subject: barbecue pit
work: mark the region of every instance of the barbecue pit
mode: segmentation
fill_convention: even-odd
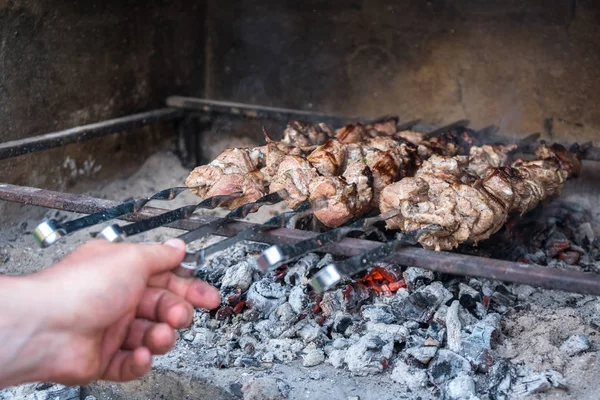
[[[270,245],[291,246],[320,234],[303,225],[264,230],[258,226],[284,210],[267,206],[245,220],[220,225],[197,246],[202,249],[252,228],[257,230],[251,241],[235,244],[208,258],[198,271],[201,277],[220,287],[224,301],[214,314],[198,310],[193,327],[183,333],[174,355],[158,360],[159,370],[138,387],[97,385],[87,388],[62,388],[40,385],[0,394],[6,396],[37,390],[41,395],[59,391],[64,399],[77,393],[130,398],[136,390],[147,397],[195,395],[208,390],[214,398],[302,398],[393,398],[398,395],[455,398],[513,398],[542,393],[548,397],[565,395],[567,389],[585,399],[585,371],[596,371],[596,317],[600,285],[597,256],[595,186],[584,189],[575,182],[569,184],[561,197],[520,219],[512,218],[504,229],[477,247],[464,246],[451,252],[435,252],[407,243],[393,249],[393,257],[353,275],[353,280],[336,281],[322,294],[308,283],[321,268],[381,247],[380,237],[369,235],[341,238],[270,271],[261,271],[256,261]],[[91,124],[30,136],[10,134],[0,144],[0,161],[8,174],[0,186],[0,199],[6,216],[22,225],[10,229],[2,239],[6,273],[22,272],[25,264],[43,261],[44,266],[117,221],[114,217],[62,238],[57,233],[76,218],[112,212],[128,198],[127,210],[116,217],[143,225],[152,217],[169,215],[156,223],[161,227],[124,240],[163,240],[213,223],[224,215],[217,201],[195,208],[199,201],[184,190],[162,192],[182,185],[186,171],[211,160],[224,147],[243,147],[260,141],[264,131],[279,133],[290,119],[338,126],[359,121],[367,123],[381,116],[362,100],[355,102],[363,107],[334,108],[326,101],[297,109],[279,107],[298,103],[279,99],[267,102],[276,107],[181,96],[154,98],[148,110],[111,119],[83,119]],[[486,130],[488,142],[516,143],[538,130],[545,141],[579,145],[586,175],[594,173],[600,152],[588,125],[582,127],[551,112],[533,130],[530,114],[522,125],[475,116],[471,123],[481,129],[497,123],[498,130]],[[177,157],[163,153],[150,157],[135,178],[129,177],[130,162],[96,165],[92,143],[103,143],[99,152],[109,155],[104,146],[138,143],[149,133],[148,155],[155,148],[172,149]],[[444,125],[469,126],[468,113],[450,113],[458,122],[443,117],[435,100],[422,116],[402,105],[399,125],[430,132]],[[590,21],[574,11],[582,9],[593,15],[593,6],[578,4],[565,8],[574,14],[564,22],[556,5],[547,9],[531,4],[523,13],[526,19],[581,29]],[[249,100],[243,96],[217,96],[211,68],[223,61],[213,54],[217,50],[209,39],[204,53],[205,96]],[[400,65],[380,44],[358,46],[351,60],[377,60],[380,65]],[[44,176],[43,165],[59,155],[72,153],[74,148],[91,148],[89,159],[66,156],[61,173],[54,177]],[[511,26],[511,15],[462,5],[453,10],[486,19],[498,18],[503,29]],[[207,1],[205,26],[207,38],[224,38],[215,22],[228,18]],[[30,206],[43,207],[51,224],[42,225],[36,234],[49,248],[35,249],[31,233],[42,219]],[[18,164],[34,165],[37,156],[41,164],[25,179]],[[521,149],[524,154],[532,153],[539,141],[528,137]],[[95,178],[106,173],[113,182],[108,189],[101,189]],[[357,64],[348,74],[355,77],[373,66]],[[107,232],[118,237],[127,226],[121,221]],[[152,179],[151,168],[172,170],[172,177],[162,172]],[[245,84],[255,85],[261,74],[250,74]],[[161,141],[160,130],[171,133],[172,142]],[[438,3],[428,5],[435,10],[449,10]],[[539,346],[539,351],[523,351],[528,345]],[[453,17],[438,17],[450,26]],[[565,61],[556,68],[573,68]],[[176,395],[173,387],[187,386]],[[536,310],[541,314],[538,319],[531,319]]]

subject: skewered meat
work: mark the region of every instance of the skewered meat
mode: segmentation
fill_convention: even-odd
[[[423,247],[438,250],[449,250],[468,240],[475,242],[485,239],[500,229],[512,212],[525,213],[543,201],[559,194],[567,178],[579,174],[580,162],[576,156],[568,153],[562,146],[556,145],[549,147],[542,145],[537,152],[539,159],[531,161],[518,160],[508,167],[489,168],[485,171],[483,179],[477,179],[467,172],[468,160],[464,157],[452,157],[434,156],[425,162],[414,177],[404,179],[385,188],[381,194],[380,205],[381,213],[395,208],[401,211],[400,215],[387,221],[388,228],[393,229],[412,230],[436,224],[440,225],[442,229],[423,234],[419,240]]]
[[[419,156],[424,159],[436,154],[447,156],[464,155],[469,154],[469,151],[477,142],[476,132],[460,126],[450,128],[436,134],[431,137],[427,134],[410,130],[398,132],[395,136],[402,138],[417,146]]]
[[[366,131],[363,125],[359,123],[346,125],[336,131],[336,139],[345,144],[352,143],[358,143],[364,141],[367,137]]]
[[[314,166],[321,175],[326,176],[332,176],[339,175],[340,170],[345,163],[346,155],[346,146],[335,139],[331,139],[323,145],[316,148],[312,153],[307,156],[307,160]]]
[[[366,126],[366,129],[370,137],[375,137],[383,135],[387,136],[391,136],[395,135],[397,131],[396,126],[397,128],[398,118],[396,117],[393,117],[385,119],[373,123]]]
[[[273,179],[269,188],[271,192],[276,192],[283,189],[287,191],[289,196],[286,200],[287,205],[291,208],[295,208],[300,204],[308,199],[310,195],[310,191],[309,187],[311,182],[319,176],[316,169],[305,159],[299,156],[287,155],[280,164],[276,175]]]
[[[469,165],[468,169],[477,176],[482,177],[489,167],[500,167],[506,164],[511,154],[517,150],[518,145],[501,145],[497,144],[495,145],[491,145],[475,146],[471,147],[469,157]]]
[[[316,211],[314,214],[325,226],[332,227],[336,227],[346,223],[356,215],[357,207],[356,209],[357,193],[356,186],[352,184],[348,184],[343,177],[319,177],[310,183],[310,199],[313,200],[323,197],[327,199],[327,206]]]
[[[343,174],[343,176],[348,184],[355,185],[356,191],[355,208],[356,216],[359,216],[370,210],[373,203],[374,192],[373,187],[373,175],[371,170],[364,162],[350,162],[347,166]]]
[[[283,143],[288,146],[303,147],[309,147],[315,145],[320,145],[324,143],[332,137],[333,137],[333,129],[324,123],[321,123],[314,125],[307,124],[299,121],[290,121],[284,131],[282,142]]]
[[[327,206],[315,215],[326,225],[332,227],[364,214],[379,204],[380,193],[385,187],[402,178],[412,176],[422,163],[418,153],[422,147],[430,151],[424,135],[412,135],[419,146],[404,138],[401,133],[395,133],[396,119],[389,119],[367,126],[368,130],[361,124],[348,125],[336,131],[336,138],[329,138],[331,131],[325,124],[309,125],[293,121],[287,127],[282,142],[273,141],[266,132],[267,144],[253,149],[233,149],[227,150],[207,166],[198,167],[191,173],[186,182],[187,186],[197,186],[193,191],[202,197],[239,191],[244,195],[234,201],[236,205],[255,200],[267,192],[273,192],[285,189],[289,195],[285,202],[293,209],[301,203],[322,193],[328,193],[330,197]],[[433,141],[438,151],[456,151],[456,145],[464,139],[451,140],[451,133],[445,132]],[[479,154],[482,163],[491,160],[502,160],[501,154],[490,151],[489,158]],[[318,147],[313,145],[322,140],[327,136],[327,140]],[[450,143],[448,148],[439,147],[444,143]],[[306,156],[309,147],[313,151]]]

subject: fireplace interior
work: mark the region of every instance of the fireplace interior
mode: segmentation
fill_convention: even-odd
[[[396,238],[383,229],[347,231],[324,248],[318,246],[264,272],[260,264],[271,245],[292,246],[331,231],[308,218],[292,218],[277,230],[259,228],[266,221],[291,210],[278,200],[217,226],[191,245],[189,250],[216,249],[195,272],[220,289],[224,301],[216,311],[197,310],[192,327],[181,332],[175,351],[157,359],[151,376],[129,384],[96,383],[82,388],[41,383],[0,390],[0,399],[125,399],[168,398],[229,399],[431,399],[596,398],[600,320],[600,204],[600,148],[600,5],[590,0],[479,0],[300,2],[262,1],[57,1],[0,1],[0,229],[0,274],[24,274],[46,268],[109,226],[117,233],[130,230],[128,241],[161,241],[210,224],[229,213],[213,201],[196,207],[201,200],[186,190],[147,200],[164,189],[182,187],[192,168],[209,163],[227,148],[262,146],[268,140],[282,140],[288,121],[324,122],[336,129],[355,122],[366,124],[396,116],[396,128],[431,133],[444,126],[478,133],[483,144],[518,143],[520,156],[530,159],[538,145],[559,143],[581,156],[582,174],[566,183],[561,195],[522,215],[512,215],[497,233],[477,245],[465,243],[448,253],[425,250],[407,235],[391,256],[317,291],[313,279],[325,267],[344,264]],[[129,201],[132,210],[60,238],[54,245],[41,248],[32,235],[43,219],[68,228],[70,222]],[[245,239],[224,247],[223,236],[233,237],[249,229],[257,230]],[[149,230],[149,219],[163,214],[158,227]]]

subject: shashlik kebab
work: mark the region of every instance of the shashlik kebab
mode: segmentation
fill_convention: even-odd
[[[449,157],[434,155],[422,165],[413,177],[408,177],[388,186],[382,191],[379,206],[381,212],[400,209],[401,213],[395,217],[387,220],[387,228],[411,231],[438,224],[442,229],[424,233],[418,241],[426,249],[449,250],[466,241],[478,242],[488,238],[502,227],[511,213],[525,214],[544,201],[560,194],[566,180],[579,175],[581,168],[580,158],[560,145],[549,146],[542,144],[536,151],[536,160],[516,160],[509,166],[497,166],[483,170],[476,166],[481,176],[473,173],[467,158],[459,156]],[[482,150],[478,155],[495,161],[497,156],[502,157],[502,152],[493,151],[494,157]]]
[[[251,149],[228,149],[209,164],[198,167],[190,173],[185,185],[197,187],[192,191],[202,197],[206,197],[240,191],[244,194],[230,203],[231,208],[245,202],[254,201],[270,191],[287,190],[290,195],[286,202],[291,209],[305,201],[323,196],[330,198],[328,206],[316,212],[315,216],[327,227],[338,227],[378,206],[381,190],[390,184],[415,173],[427,154],[438,153],[451,156],[470,152],[475,138],[474,131],[454,126],[430,138],[424,134],[408,131],[395,132],[396,121],[391,119],[369,126],[358,124],[347,125],[336,131],[335,138],[330,138],[333,130],[320,126],[316,129],[301,131],[295,122],[290,123],[281,142],[275,142],[267,137],[268,143],[264,146]],[[307,152],[305,146],[318,143],[326,141]],[[506,154],[510,153],[512,146],[506,146]],[[322,134],[310,134],[316,131]],[[475,153],[474,157],[483,157]]]

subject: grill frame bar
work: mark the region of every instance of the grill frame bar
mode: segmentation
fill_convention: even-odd
[[[68,129],[22,139],[0,143],[0,160],[6,159],[32,153],[59,147],[69,144],[81,142],[119,132],[128,132],[133,129],[162,122],[175,121],[180,119],[184,114],[183,110],[175,108],[163,108],[154,110],[80,126]]]
[[[544,288],[584,294],[600,295],[600,274],[562,270],[476,256],[445,252],[437,252],[416,247],[405,247],[395,251],[391,260],[400,264],[419,267],[441,273],[453,275],[476,277],[528,285]],[[6,184],[0,184],[0,200],[73,212],[88,214],[97,212],[116,206],[118,202],[101,199],[85,195],[64,193],[29,187]],[[354,256],[380,246],[382,242],[350,238],[346,238],[338,242],[329,244],[318,251],[343,256]],[[294,244],[317,235],[319,233],[285,228],[260,233],[255,237],[255,241],[271,244]],[[211,222],[218,217],[194,215],[190,218],[167,225],[167,227],[185,230],[190,230]],[[256,224],[244,221],[234,221],[217,230],[216,235],[230,237]],[[126,215],[119,219],[135,221],[162,213],[168,210],[154,207],[144,207],[140,212]]]

